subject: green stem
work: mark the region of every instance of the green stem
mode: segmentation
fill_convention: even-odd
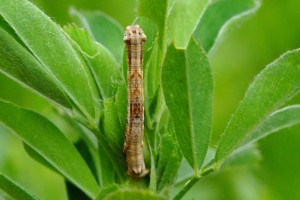
[[[183,187],[180,191],[174,198],[174,200],[178,200],[182,199],[182,198],[195,184],[196,183],[202,178],[200,177],[195,177],[195,176],[191,178]]]
[[[204,177],[213,172],[217,169],[213,167],[209,167],[211,168],[207,168],[202,171],[200,176],[194,176],[189,179],[185,184],[181,190],[179,192],[174,198],[174,200],[180,200],[198,181],[203,179]]]

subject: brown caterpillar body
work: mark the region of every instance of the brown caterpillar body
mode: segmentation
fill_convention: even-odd
[[[146,36],[141,28],[137,25],[133,25],[131,26],[127,26],[125,32],[124,37],[124,41],[127,47],[127,58],[128,70],[127,74],[128,82],[128,96],[127,119],[125,139],[124,150],[126,155],[127,169],[127,174],[132,177],[136,178],[145,176],[150,172],[145,167],[143,152],[143,146],[144,124],[144,106],[143,83],[143,74],[142,70],[143,58],[143,53],[144,43],[146,40]]]

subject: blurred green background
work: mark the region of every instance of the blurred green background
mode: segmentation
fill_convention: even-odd
[[[285,52],[300,47],[300,0],[262,0],[262,5],[258,12],[229,34],[220,46],[209,57],[214,72],[215,80],[214,110],[212,146],[216,145],[219,135],[224,129],[228,120],[242,98],[247,88],[256,75],[268,64]],[[300,125],[276,133],[260,141],[258,145],[262,155],[262,161],[255,165],[236,168],[212,175],[196,185],[188,194],[186,199],[190,199],[196,195],[195,199],[216,200],[295,200],[300,199]],[[63,180],[57,175],[34,161],[24,152],[22,144],[10,131],[0,126],[0,171],[7,174],[43,199],[66,199]],[[135,0],[112,0],[108,1],[100,0],[31,0],[55,21],[61,25],[72,22],[67,13],[70,6],[85,10],[99,10],[106,13],[116,19],[124,27],[134,21],[135,11]],[[41,97],[0,74],[0,98],[5,99],[19,105],[44,113],[51,109],[50,105]],[[300,97],[296,97],[289,103],[299,103]]]

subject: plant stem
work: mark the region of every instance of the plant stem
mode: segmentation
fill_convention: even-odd
[[[174,200],[180,200],[191,188],[191,187],[201,179],[201,177],[195,177],[195,176],[191,178],[183,187],[180,191],[174,198]]]
[[[206,169],[205,169],[202,171],[200,176],[194,176],[192,177],[187,181],[183,187],[179,192],[174,198],[174,200],[180,200],[198,181],[203,179],[204,177],[213,172],[217,169],[213,167],[211,167]]]

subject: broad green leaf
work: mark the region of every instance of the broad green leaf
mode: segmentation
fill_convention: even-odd
[[[300,50],[298,49],[286,53],[265,68],[255,79],[248,89],[243,100],[240,103],[235,114],[234,114],[229,122],[225,131],[221,139],[217,150],[215,159],[217,164],[219,164],[231,154],[236,149],[240,146],[245,138],[250,137],[253,132],[264,122],[271,113],[275,111],[289,99],[300,92]]]
[[[12,180],[6,176],[0,173],[0,190],[4,191],[6,193],[11,197],[15,199],[26,200],[36,200],[37,198],[35,197],[19,185]]]
[[[69,97],[83,114],[87,117],[90,123],[94,123],[93,119],[95,115],[94,99],[91,90],[91,84],[95,84],[93,82],[89,82],[89,78],[87,75],[87,69],[83,65],[60,28],[47,16],[30,2],[26,0],[2,0],[0,7],[0,15],[5,19],[28,49],[50,75],[57,80]]]
[[[60,130],[44,117],[34,112],[17,107],[9,103],[0,100],[0,122],[9,128],[19,136],[24,142],[38,153],[58,171],[90,197],[95,198],[99,190],[97,183],[88,167],[80,155],[75,148],[60,131]]]
[[[59,85],[55,79],[50,75],[35,58],[32,54],[12,37],[8,33],[1,29],[0,30],[0,71],[8,76],[21,83],[26,85],[39,92],[43,95],[67,108],[71,108],[71,104],[68,98],[63,90]]]
[[[90,140],[96,140],[96,136],[91,133],[88,133],[81,128],[78,123],[71,119],[69,115],[56,111],[58,110],[54,110],[46,113],[49,120],[57,126],[67,137],[71,142],[74,141],[76,149],[82,156],[85,161],[88,165],[92,172],[95,178],[97,175],[97,169],[99,168],[98,164],[99,160],[98,151],[96,145]],[[41,164],[58,173],[59,173],[46,159],[39,154],[33,149],[25,143],[23,142],[24,149],[31,157]],[[75,135],[71,137],[69,136],[70,132]]]
[[[48,168],[54,171],[55,172],[59,173],[60,172],[45,159],[47,158],[45,158],[41,155],[28,145],[27,144],[23,142],[23,146],[27,154],[36,161]]]
[[[122,189],[111,193],[110,193],[103,198],[103,200],[125,200],[129,199],[134,200],[164,200],[166,199],[151,192],[146,190],[128,189]]]
[[[162,71],[162,82],[163,90],[167,105],[174,123],[177,140],[184,156],[194,170],[196,176],[198,175],[198,171],[202,165],[207,151],[210,137],[212,117],[212,103],[213,81],[211,69],[204,52],[195,42],[192,38],[186,50],[178,50],[173,46],[169,46],[167,52]]]
[[[174,41],[175,47],[180,48],[184,48],[188,45],[190,38],[192,34],[196,28],[205,9],[209,1],[210,0],[174,0],[171,9],[168,13],[167,26],[166,41],[168,45]]]
[[[24,47],[26,48],[26,46],[24,44],[20,39],[12,28],[4,19],[0,14],[0,29],[1,29],[6,32],[12,37],[19,43]]]
[[[195,31],[194,35],[197,41],[202,45],[206,52],[209,52],[219,39],[220,40],[224,34],[224,33],[228,31],[229,25],[234,24],[231,22],[237,21],[241,22],[241,20],[257,11],[260,6],[260,0],[219,0],[210,4],[207,8],[202,18]]]
[[[139,0],[138,2],[138,6],[137,15],[140,17],[144,17],[148,18],[154,22],[158,28],[159,36],[159,46],[162,47],[162,44],[164,40],[165,32],[165,28],[167,16],[168,6],[168,0]]]
[[[89,33],[81,28],[79,28],[74,25],[70,25],[64,28],[65,32],[76,42],[77,48],[82,55],[86,61],[92,72],[94,79],[98,86],[99,92],[102,98],[103,99],[107,99],[111,97],[115,94],[117,88],[116,87],[118,79],[120,79],[120,69],[116,61],[109,51],[105,47],[100,44],[95,42],[91,37]]]
[[[256,141],[282,129],[290,127],[300,123],[300,105],[291,105],[293,106],[288,106],[276,111],[269,115],[263,123],[252,133],[251,134],[244,142],[244,144],[250,143],[251,142]]]
[[[123,54],[123,45],[124,47],[123,38],[123,29],[120,24],[110,17],[103,13],[98,11],[97,12],[93,12],[79,11],[73,8],[70,11],[70,15],[77,21],[79,25],[88,30],[89,32],[96,41],[100,43],[108,49],[113,55],[118,62],[121,63]]]

